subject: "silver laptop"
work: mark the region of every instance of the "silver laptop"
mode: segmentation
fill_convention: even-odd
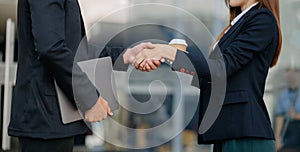
[[[89,60],[78,62],[78,64],[82,71],[85,72],[88,77],[102,97],[107,101],[112,111],[116,110],[120,107],[117,101],[117,96],[115,80],[113,73],[113,71],[112,62],[110,57],[103,57],[105,58],[100,58]],[[63,123],[65,124],[83,119],[83,117],[80,113],[78,109],[75,108],[62,91],[58,86],[56,83],[55,83],[60,109]]]

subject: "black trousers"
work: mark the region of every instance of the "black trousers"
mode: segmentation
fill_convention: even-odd
[[[59,139],[46,139],[48,140],[43,139],[31,138],[27,138],[19,137],[19,141],[21,152],[72,152],[73,150],[74,141],[74,137],[63,138]]]

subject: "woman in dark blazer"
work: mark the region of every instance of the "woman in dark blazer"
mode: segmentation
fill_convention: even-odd
[[[210,72],[208,65],[217,69],[223,59],[224,67],[226,70],[226,78],[227,82],[224,102],[221,106],[221,110],[218,116],[212,125],[207,131],[200,133],[198,137],[199,143],[214,144],[214,151],[217,152],[263,152],[272,152],[276,151],[273,132],[268,112],[263,99],[266,78],[270,67],[272,67],[276,64],[281,48],[281,38],[278,0],[225,0],[230,10],[230,23],[220,35],[216,41],[217,46],[212,50],[209,58],[207,59],[200,53],[189,50],[188,54],[171,46],[162,44],[154,44],[156,49],[151,49],[145,50],[136,56],[134,61],[134,65],[141,70],[150,71],[157,68],[155,63],[163,58],[173,60],[172,69],[180,71],[191,71],[195,68],[199,81],[199,86],[201,90],[200,101],[200,118],[199,122],[202,122],[205,113],[210,100],[212,81],[211,77],[218,75],[217,72],[222,70],[222,66],[219,66],[220,70],[210,70],[215,72]],[[191,61],[194,67],[188,66],[185,63]],[[220,50],[221,55],[215,55],[217,50]]]

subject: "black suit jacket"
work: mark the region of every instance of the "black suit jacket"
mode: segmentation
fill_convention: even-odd
[[[43,138],[45,139],[66,137],[84,133],[87,129],[86,125],[80,121],[65,125],[62,123],[54,85],[54,77],[60,87],[71,101],[75,104],[72,86],[72,75],[73,63],[77,48],[85,33],[84,26],[79,6],[77,0],[18,0],[18,49],[19,53],[18,60],[17,78],[13,96],[12,107],[11,120],[8,131],[9,135],[26,137]],[[83,87],[89,95],[84,97],[85,101],[91,101],[84,107],[89,108],[98,100],[98,95],[94,87],[90,85],[88,80],[84,80]]]
[[[87,130],[86,126],[81,120],[67,125],[62,124],[54,83],[54,77],[58,84],[70,100],[75,104],[74,99],[77,101],[77,105],[83,112],[93,106],[98,98],[99,94],[86,77],[73,62],[84,60],[96,57],[100,47],[88,43],[86,39],[83,39],[85,32],[79,6],[76,0],[18,0],[18,26],[19,52],[17,78],[16,85],[14,91],[11,117],[11,121],[9,127],[9,135],[16,136],[40,138],[48,139],[65,137],[83,133]],[[115,70],[126,70],[128,65],[124,65],[122,57],[118,58],[125,48],[140,40],[157,38],[169,41],[165,36],[166,34],[160,30],[161,28],[154,25],[135,27],[120,33],[110,41],[101,53],[99,57],[111,56],[114,63],[117,62],[114,66]],[[120,39],[136,38],[136,34],[145,30],[152,33],[141,35],[139,39],[130,39],[129,44],[120,44]],[[155,30],[157,34],[152,34]]]
[[[184,63],[191,61],[196,70],[197,75],[200,80],[193,84],[201,88],[199,123],[203,120],[204,114],[206,112],[211,92],[211,76],[219,77],[219,71],[225,71],[227,83],[224,102],[220,113],[210,129],[203,134],[199,134],[199,143],[213,143],[220,140],[246,138],[255,138],[274,139],[274,137],[268,113],[263,98],[267,74],[272,61],[275,55],[278,43],[278,34],[276,21],[272,13],[267,9],[256,6],[244,15],[221,39],[218,44],[222,55],[215,55],[214,51],[206,61],[204,54],[190,50],[189,54],[178,51],[173,67],[176,70],[187,71],[191,71],[193,67]],[[222,56],[224,60],[223,67],[221,60]],[[212,69],[207,68],[209,63]],[[214,100],[211,102],[220,102]]]

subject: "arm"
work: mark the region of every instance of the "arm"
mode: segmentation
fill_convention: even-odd
[[[275,115],[276,115],[275,122],[275,132],[276,146],[277,150],[281,149],[282,147],[282,133],[284,122],[284,114],[285,114],[283,106],[284,106],[283,103],[285,101],[284,92],[279,95],[278,102]]]
[[[113,69],[119,71],[126,71],[128,68],[128,64],[125,64],[124,62],[125,58],[124,60],[124,54],[126,49],[125,48],[117,47],[105,47],[103,51],[101,53],[99,57],[102,58],[100,57],[105,57],[110,56],[112,60],[113,64]]]
[[[96,45],[90,44],[89,45],[87,41],[85,45],[88,45],[88,52],[90,52],[90,55],[89,53],[83,53],[76,56],[80,56],[80,59],[77,58],[77,60],[86,60],[90,58],[95,56],[100,58],[103,57],[111,57],[113,65],[113,69],[115,70],[122,71],[126,71],[128,68],[128,64],[134,62],[132,61],[136,58],[134,57],[143,50],[145,49],[149,49],[153,48],[153,44],[151,43],[142,43],[138,45],[131,48],[118,47],[110,46],[106,46],[103,48],[100,47]],[[83,57],[81,56],[86,56],[86,54],[88,54],[89,57]],[[100,53],[99,51],[100,49]]]
[[[197,52],[190,52],[188,55],[182,52],[178,52],[173,66],[180,67],[181,60],[188,60],[183,56],[187,56],[189,60],[193,63],[196,68],[198,76],[202,78],[210,79],[210,74],[219,74],[217,69],[223,70],[223,66],[225,63],[226,73],[227,77],[232,76],[231,75],[249,63],[254,58],[255,54],[265,51],[266,47],[271,43],[273,38],[276,33],[277,29],[276,22],[272,15],[268,13],[263,12],[263,13],[258,14],[251,19],[249,21],[244,28],[244,29],[226,49],[225,47],[222,51],[222,55],[219,55],[205,59],[205,57]],[[210,66],[211,73],[209,70],[208,65]],[[225,60],[223,64],[222,58]],[[218,73],[211,72],[213,71]],[[216,50],[212,51],[215,52]]]
[[[189,50],[189,53],[185,53],[180,51],[174,50],[176,56],[167,57],[170,59],[174,58],[174,62],[172,66],[174,70],[181,71],[185,71],[180,69],[185,69],[191,71],[196,71],[197,77],[209,80],[212,79],[221,80],[225,79],[244,67],[250,62],[252,61],[256,54],[260,53],[266,50],[267,46],[271,43],[273,39],[276,35],[277,27],[276,21],[271,13],[266,11],[261,11],[247,18],[249,19],[245,24],[242,31],[238,35],[229,46],[220,51],[214,50],[208,59],[200,52],[193,50]],[[164,49],[159,54],[158,51],[151,51],[154,53],[146,53],[146,50],[141,53],[138,57],[141,59],[135,60],[135,64],[136,68],[138,68],[147,65],[145,61],[150,62],[152,58],[158,60],[170,53]],[[169,50],[173,49],[166,49]]]
[[[32,34],[34,39],[34,43],[36,50],[40,56],[40,60],[50,72],[53,75],[59,86],[70,100],[74,102],[74,97],[72,84],[73,74],[73,63],[75,56],[75,51],[69,48],[65,41],[65,0],[37,0],[28,0],[30,6],[32,29]],[[83,72],[79,72],[79,68],[76,64],[74,68],[76,72],[75,75],[76,79],[84,80],[79,83],[81,88],[84,88],[84,96],[78,98],[75,100],[79,101],[84,111],[93,107],[98,99],[98,95],[94,87],[87,78]],[[75,90],[82,93],[80,88]]]
[[[276,33],[277,28],[275,20],[271,14],[264,12],[258,15],[257,15],[250,20],[248,22],[244,29],[230,45],[222,51],[222,54],[220,54],[221,51],[214,50],[212,54],[209,58],[205,58],[205,57],[202,53],[195,50],[189,50],[189,53],[185,53],[180,51],[176,51],[175,61],[172,66],[173,69],[177,71],[196,71],[198,77],[208,80],[213,78],[217,80],[221,80],[232,75],[235,72],[242,68],[249,63],[253,59],[254,55],[260,52],[265,50],[267,46],[271,43],[273,38]],[[199,87],[200,81],[194,76],[192,83],[193,86]],[[151,56],[144,53],[144,59]],[[155,58],[159,58],[164,55],[160,55]],[[165,50],[161,50],[161,52],[166,52]],[[136,64],[136,68],[140,65]]]
[[[156,69],[159,65],[158,63],[163,59],[167,59],[171,61],[176,61],[172,64],[172,68],[177,71],[184,72],[190,74],[194,76],[193,78],[192,85],[199,88],[199,81],[197,75],[196,77],[195,69],[203,69],[200,67],[194,68],[197,66],[194,64],[199,62],[199,60],[203,60],[203,64],[201,64],[201,66],[205,66],[206,64],[205,59],[200,52],[193,52],[193,51],[188,53],[185,51],[178,51],[178,49],[172,46],[164,44],[154,44],[154,48],[152,49],[146,49],[138,54],[133,62],[135,67],[140,70],[149,72]],[[208,74],[207,75],[209,76],[209,72],[207,72]],[[190,56],[191,58],[187,57]]]
[[[56,80],[58,84],[67,96],[67,97],[73,101],[72,77],[72,73],[73,63],[75,55],[67,46],[65,42],[65,19],[64,0],[55,0],[51,1],[45,0],[41,0],[37,1],[33,0],[29,0],[31,14],[32,28],[32,32],[34,39],[34,43],[36,50],[40,55],[40,60],[52,74]],[[97,96],[92,99],[97,99]]]
[[[114,70],[122,71],[126,71],[129,63],[133,63],[133,60],[135,60],[137,54],[141,52],[141,51],[145,49],[149,49],[154,48],[154,45],[151,43],[142,43],[138,45],[131,48],[127,48],[127,49],[119,47],[105,47],[105,48],[101,53],[99,57],[103,57],[110,56],[114,65]]]
[[[275,120],[275,125],[276,125],[275,129],[275,133],[276,145],[277,150],[281,149],[282,145],[282,141],[281,132],[283,128],[284,118],[284,116],[277,116]]]

